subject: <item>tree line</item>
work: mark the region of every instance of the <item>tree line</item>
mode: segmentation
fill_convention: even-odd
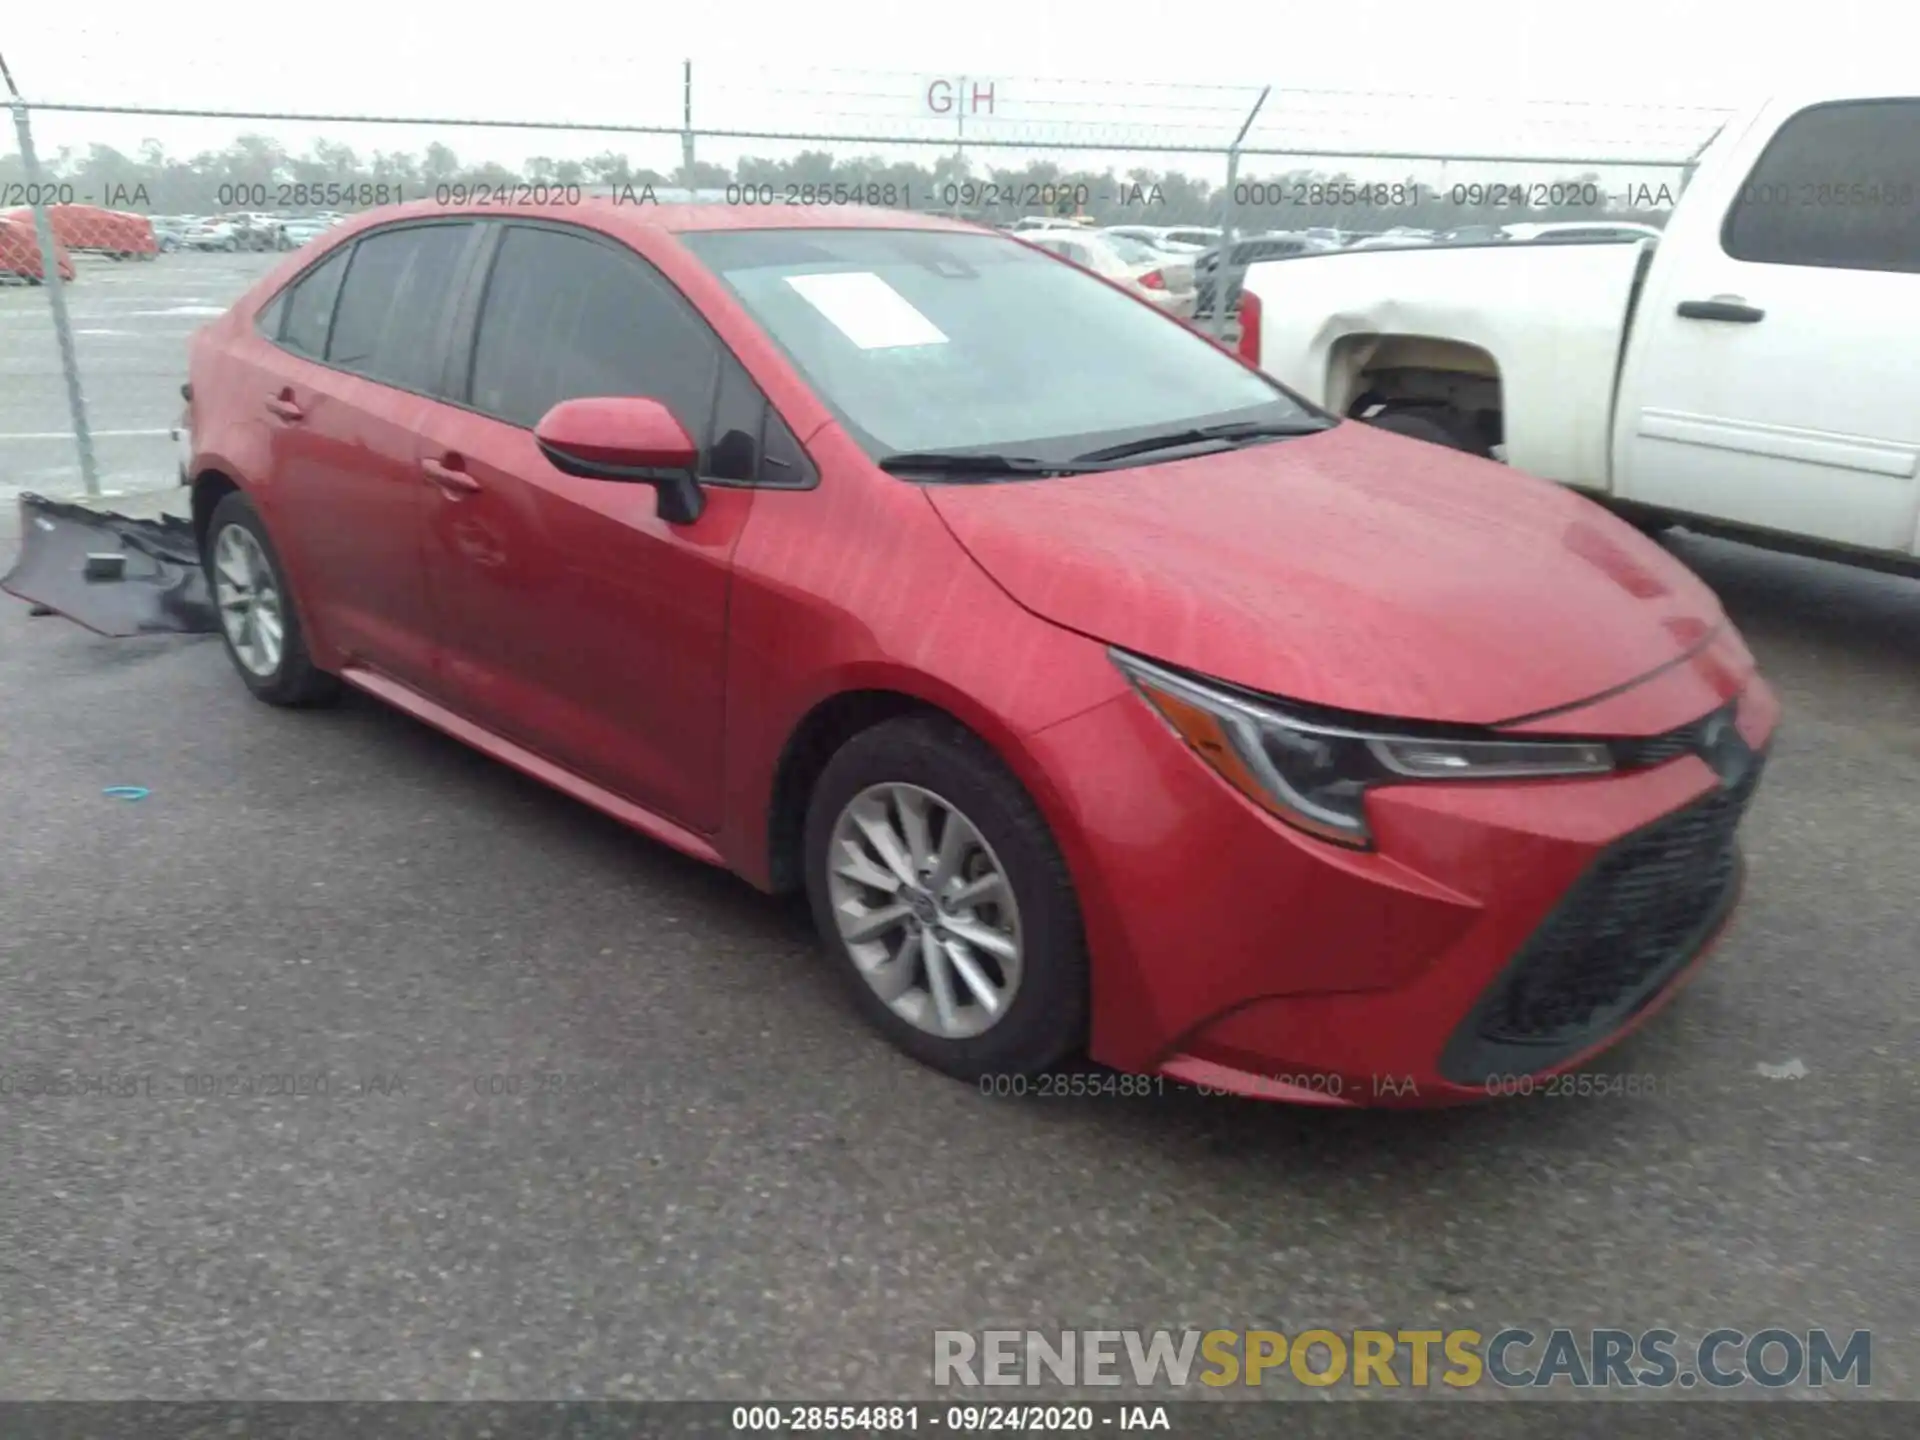
[[[1435,187],[1431,182],[1361,180],[1345,172],[1303,169],[1243,178],[1232,188],[1177,171],[1146,168],[1098,172],[1044,159],[1009,169],[946,154],[928,164],[808,149],[788,159],[745,157],[732,167],[699,160],[667,172],[633,165],[629,157],[610,150],[582,161],[535,157],[517,171],[493,162],[465,162],[448,146],[434,142],[418,153],[378,150],[365,154],[344,143],[322,140],[296,155],[268,136],[249,133],[223,149],[179,157],[151,139],[131,155],[103,144],[42,158],[43,179],[58,190],[54,198],[155,214],[210,214],[239,210],[354,210],[368,203],[489,193],[520,187],[642,198],[650,191],[718,191],[735,203],[836,203],[846,198],[1001,222],[1036,213],[1085,214],[1101,224],[1221,225],[1229,216],[1243,229],[1381,231],[1397,226],[1436,229],[1526,221],[1629,220],[1660,224],[1677,196],[1677,185],[1606,182],[1595,172],[1574,173],[1548,182],[1505,184],[1497,177]],[[9,207],[29,198],[20,156],[0,155],[0,195]]]

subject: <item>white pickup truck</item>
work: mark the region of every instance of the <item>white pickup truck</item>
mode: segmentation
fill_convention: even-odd
[[[1832,92],[1770,101],[1725,127],[1708,147],[1659,239],[1505,243],[1308,254],[1248,268],[1239,347],[1277,379],[1333,411],[1485,455],[1586,492],[1653,530],[1669,524],[1899,571],[1920,567],[1920,97],[1884,91]]]

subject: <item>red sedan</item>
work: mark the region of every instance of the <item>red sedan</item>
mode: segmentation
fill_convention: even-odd
[[[351,684],[663,841],[772,891],[806,890],[826,949],[871,1023],[907,1054],[963,1079],[1029,1075],[1078,1052],[1111,1066],[1249,1094],[1320,1103],[1449,1103],[1573,1067],[1657,1010],[1724,925],[1741,888],[1736,829],[1753,794],[1779,709],[1711,592],[1658,547],[1587,500],[1481,460],[1322,414],[1214,343],[1106,281],[991,230],[893,212],[611,205],[396,209],[371,212],[286,261],[192,342],[189,400],[194,515],[232,658],[249,689],[276,705],[321,703]]]

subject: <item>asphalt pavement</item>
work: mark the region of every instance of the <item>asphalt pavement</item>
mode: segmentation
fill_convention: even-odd
[[[120,261],[89,254],[75,256],[76,279],[63,290],[102,489],[134,493],[171,474],[176,462],[168,431],[182,412],[181,384],[186,380],[186,341],[193,331],[219,315],[250,283],[284,257],[276,253],[211,253],[162,254],[149,261]],[[11,282],[0,286],[0,542],[17,533],[13,499],[22,490],[65,495],[82,490],[65,377],[45,289]]]
[[[1873,1330],[1873,1395],[1919,1399],[1920,1027],[1920,584],[1683,536],[1673,547],[1720,591],[1786,702],[1786,722],[1747,833],[1750,888],[1729,938],[1683,997],[1595,1069],[1642,1078],[1639,1096],[1538,1097],[1443,1113],[1329,1114],[1185,1094],[996,1099],[912,1065],[866,1031],[816,952],[802,911],[676,855],[367,699],[313,714],[279,712],[249,699],[211,636],[110,641],[0,603],[0,1195],[0,1398],[838,1398],[928,1395],[934,1329],[1620,1327]],[[149,788],[138,802],[103,797],[116,784]]]

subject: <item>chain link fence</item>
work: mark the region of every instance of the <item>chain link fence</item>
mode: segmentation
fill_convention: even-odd
[[[1528,221],[1623,219],[1660,224],[1693,160],[1727,117],[1725,109],[1370,93],[1296,88],[826,70],[703,69],[689,62],[621,62],[620,92],[626,113],[597,124],[537,116],[327,114],[11,98],[13,148],[0,153],[0,505],[19,491],[110,496],[173,484],[186,339],[276,261],[344,216],[375,206],[421,200],[529,199],[551,203],[879,204],[1005,225],[1029,216],[1074,217],[1093,224],[1204,228],[1231,236],[1283,232],[1358,237]]]

